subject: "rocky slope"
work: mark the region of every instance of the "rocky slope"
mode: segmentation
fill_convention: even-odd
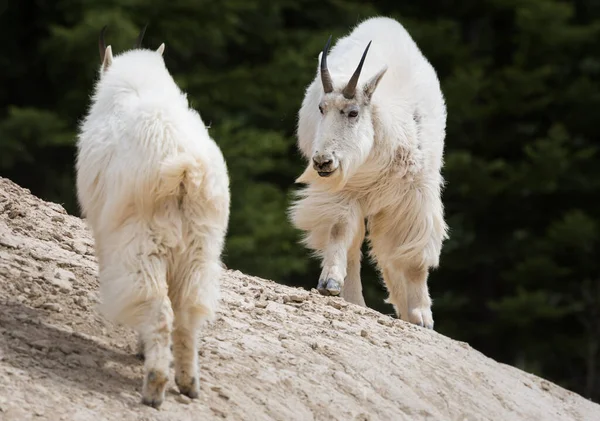
[[[106,324],[95,310],[97,299],[97,272],[92,240],[83,221],[68,215],[60,205],[44,202],[6,179],[0,178],[0,420],[179,420],[417,420],[600,420],[600,406],[545,380],[494,361],[462,343],[357,306],[299,289],[291,288],[229,270],[223,282],[224,296],[218,320],[204,330],[201,342],[201,397],[194,401],[179,396],[172,385],[160,411],[141,405],[142,363],[134,357],[135,335],[125,328]]]

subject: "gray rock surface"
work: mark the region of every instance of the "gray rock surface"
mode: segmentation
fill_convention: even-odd
[[[180,396],[171,381],[166,399],[160,411],[141,405],[142,363],[134,357],[136,340],[134,332],[105,322],[95,309],[98,302],[97,270],[92,239],[83,221],[68,215],[60,205],[45,202],[6,179],[0,178],[0,421],[51,420],[85,421],[116,420],[342,420],[493,420],[600,421],[600,406],[545,380],[488,358],[464,343],[337,299],[227,270],[223,284],[224,296],[217,321],[203,330],[200,344],[201,396],[196,401]]]

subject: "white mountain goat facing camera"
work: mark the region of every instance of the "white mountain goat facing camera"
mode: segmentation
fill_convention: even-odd
[[[362,21],[348,36],[341,38],[328,54],[331,36],[319,57],[320,71],[308,87],[299,113],[298,148],[310,164],[296,182],[309,185],[298,192],[299,197],[289,209],[293,225],[305,232],[304,243],[322,258],[322,269],[317,288],[324,295],[340,295],[350,302],[364,306],[360,274],[361,246],[365,237],[365,218],[367,222],[371,252],[381,272],[389,294],[388,302],[392,303],[399,317],[418,325],[433,329],[433,319],[427,281],[429,268],[437,267],[443,241],[448,237],[441,198],[443,154],[446,118],[445,102],[436,73],[403,26],[394,19],[379,17]]]
[[[202,321],[213,318],[220,298],[221,254],[228,225],[230,200],[228,171],[222,153],[210,136],[199,114],[189,107],[186,95],[180,91],[166,67],[162,56],[164,43],[155,51],[140,48],[145,29],[140,34],[134,49],[113,57],[111,46],[105,47],[103,28],[99,43],[102,64],[89,111],[81,125],[77,143],[76,179],[78,197],[82,211],[92,230],[98,262],[102,312],[111,320],[131,326],[138,331],[145,360],[145,375],[142,394],[144,404],[158,408],[162,403],[168,378],[172,352],[174,357],[175,381],[181,393],[193,398],[198,397],[199,387],[196,332]]]

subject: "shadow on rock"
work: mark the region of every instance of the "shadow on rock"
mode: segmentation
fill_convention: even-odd
[[[47,324],[43,312],[20,304],[19,302],[0,302],[0,332],[3,339],[0,361],[17,369],[29,371],[35,377],[59,377],[71,387],[75,386],[84,390],[119,397],[120,392],[136,393],[142,384],[141,365],[134,355],[113,349],[98,341],[94,337]]]

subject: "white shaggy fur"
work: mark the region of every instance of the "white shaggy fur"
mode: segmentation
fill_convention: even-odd
[[[291,205],[290,213],[293,224],[306,232],[304,243],[322,258],[322,269],[318,289],[322,294],[342,295],[346,300],[364,306],[360,274],[361,246],[364,240],[366,218],[372,255],[377,263],[397,314],[403,319],[433,329],[433,320],[427,282],[429,268],[438,266],[442,243],[448,237],[441,198],[443,154],[446,118],[445,104],[436,73],[402,25],[393,19],[378,17],[361,22],[348,36],[340,39],[327,56],[328,67],[333,83],[333,92],[325,93],[320,72],[308,87],[299,113],[298,146],[305,159],[312,161],[296,182],[309,184],[299,192],[299,199]],[[348,100],[341,92],[355,70],[365,49],[371,40],[371,45],[365,60],[355,97]],[[321,175],[316,171],[325,158],[326,170]],[[358,111],[358,116],[351,117],[351,110]]]
[[[144,403],[157,407],[162,403],[171,359],[171,334],[177,384],[181,392],[191,397],[198,396],[197,342],[196,333],[202,321],[213,318],[220,297],[221,255],[228,225],[230,200],[228,172],[222,152],[210,136],[198,113],[189,107],[186,95],[180,91],[165,66],[162,56],[164,44],[156,51],[135,48],[113,58],[111,47],[107,47],[90,109],[80,128],[76,166],[78,199],[93,233],[98,261],[103,313],[111,320],[132,326],[138,331],[145,358]]]

